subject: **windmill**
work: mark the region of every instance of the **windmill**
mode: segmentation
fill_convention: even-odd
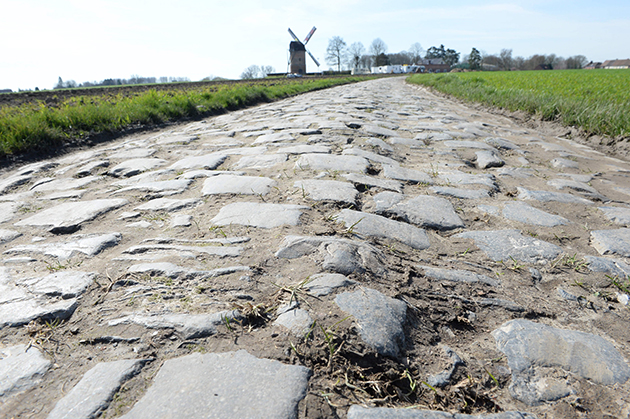
[[[303,75],[306,74],[306,65],[305,52],[309,54],[309,55],[318,67],[320,66],[319,62],[315,58],[305,47],[317,28],[313,27],[303,42],[300,41],[290,28],[287,30],[293,39],[290,43],[289,50],[290,56],[289,61],[290,73]]]

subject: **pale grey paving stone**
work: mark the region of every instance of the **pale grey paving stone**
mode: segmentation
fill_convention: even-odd
[[[382,189],[391,190],[396,191],[394,192],[402,193],[402,183],[398,182],[399,181],[381,179],[370,176],[365,175],[356,173],[349,173],[342,176],[355,185],[365,185],[371,187],[377,187]]]
[[[78,168],[75,173],[75,176],[82,177],[91,175],[94,170],[96,169],[108,167],[110,163],[109,160],[95,160],[97,161],[92,161]]]
[[[54,297],[58,296],[64,299],[77,297],[85,292],[89,286],[93,283],[96,273],[77,271],[59,271],[40,278],[32,278],[16,280],[17,284],[26,286],[32,294],[41,294]]]
[[[332,180],[305,179],[294,182],[294,188],[302,189],[309,198],[316,201],[331,201],[349,204],[355,204],[358,195],[358,191],[352,183]]]
[[[500,215],[500,211],[499,207],[492,205],[478,205],[477,208],[478,209],[483,212],[491,215],[498,216]]]
[[[433,184],[433,180],[431,178],[427,173],[410,169],[405,168],[397,165],[387,165],[382,165],[383,171],[383,175],[388,178],[398,180],[411,182],[418,183]]]
[[[407,222],[421,227],[439,230],[449,230],[464,227],[464,223],[456,213],[451,203],[447,199],[426,195],[419,195],[409,199],[405,200],[381,211],[382,213],[399,217]]]
[[[523,236],[518,230],[499,230],[497,231],[473,231],[456,234],[454,237],[459,238],[474,239],[476,245],[494,261],[509,261],[511,257],[519,261],[527,263],[537,263],[542,264],[554,259],[563,252],[560,247],[550,243],[527,236]]]
[[[77,299],[69,299],[57,301],[50,301],[25,294],[23,299],[19,299],[5,303],[0,304],[0,330],[6,326],[12,327],[21,326],[30,322],[30,321],[42,318],[49,319],[59,319],[64,320],[70,318],[78,306]]]
[[[399,193],[386,191],[376,194],[373,198],[376,213],[381,213],[401,202],[405,199],[405,195]]]
[[[476,152],[476,164],[479,169],[484,169],[494,167],[502,167],[505,163],[497,154],[494,150],[482,150]]]
[[[313,320],[307,311],[299,308],[296,308],[280,314],[273,324],[275,325],[282,326],[289,330],[295,337],[305,337],[312,329],[314,321]]]
[[[519,191],[518,199],[523,200],[536,200],[542,202],[555,202],[577,204],[592,205],[593,202],[584,198],[566,193],[553,192],[547,191],[535,191],[526,189],[521,187],[517,187],[518,193]]]
[[[630,208],[624,207],[600,207],[597,209],[601,210],[608,219],[616,224],[626,227],[630,226]]]
[[[193,219],[192,215],[182,214],[176,214],[171,218],[171,222],[170,226],[174,228],[175,227],[187,227],[192,225],[192,219]]]
[[[510,141],[502,138],[496,137],[490,137],[492,138],[488,138],[484,139],[484,142],[498,149],[511,150],[518,150],[520,149],[517,145]]]
[[[9,397],[18,393],[29,389],[39,384],[48,370],[50,369],[52,362],[46,357],[34,346],[24,344],[21,344],[9,347],[0,348],[0,402],[6,401]]]
[[[588,263],[588,269],[594,272],[601,272],[616,276],[623,278],[630,276],[630,266],[623,259],[597,257],[588,255],[584,258]]]
[[[614,254],[626,257],[630,257],[630,229],[626,228],[611,230],[601,230],[591,231],[591,244],[601,255]]]
[[[560,169],[578,169],[579,167],[578,163],[574,161],[562,158],[555,158],[550,161],[552,167]]]
[[[571,390],[566,384],[546,377],[541,378],[537,372],[540,367],[559,368],[602,385],[624,384],[630,377],[630,369],[621,355],[612,344],[599,336],[577,331],[560,329],[522,319],[515,319],[507,322],[492,332],[499,350],[507,356],[509,366],[512,372],[512,383],[509,388],[512,396],[530,405],[535,405],[550,400],[554,400],[570,394]]]
[[[445,269],[419,265],[418,268],[423,269],[425,276],[438,280],[443,280],[456,282],[477,283],[483,283],[492,286],[500,286],[499,282],[485,275],[475,273],[470,271],[462,270]]]
[[[163,178],[167,176],[170,178],[175,174],[175,171],[167,169],[161,169],[143,173],[116,181],[111,183],[112,186],[117,187],[124,187],[154,182],[163,180]]]
[[[144,220],[126,224],[125,227],[130,228],[148,228],[152,226],[153,225],[151,222]],[[162,224],[157,224],[160,225]]]
[[[423,133],[417,134],[414,138],[415,140],[419,140],[426,144],[425,141],[429,143],[433,141],[439,142],[452,140],[456,137],[460,137],[462,133],[458,133],[446,131],[436,133]],[[474,136],[468,136],[468,138],[474,138]],[[462,136],[465,137],[467,136]]]
[[[215,217],[210,220],[213,224],[221,226],[234,224],[264,228],[272,228],[284,225],[299,225],[301,215],[303,210],[309,209],[309,207],[289,204],[280,204],[245,202],[236,202],[223,207]]]
[[[394,145],[401,145],[408,146],[412,148],[425,148],[426,144],[424,142],[420,141],[417,139],[413,139],[398,137],[391,137],[387,139],[388,142]]]
[[[96,417],[108,407],[115,394],[123,383],[139,373],[146,360],[134,360],[130,359],[99,363],[84,374],[80,381],[61,399],[57,403],[46,419],[88,419]]]
[[[272,187],[278,185],[275,181],[266,177],[247,176],[225,175],[221,175],[206,179],[202,189],[202,195],[231,194],[256,195],[265,195],[269,193]]]
[[[432,411],[415,409],[403,408],[365,407],[357,405],[353,405],[348,409],[347,419],[536,419],[535,415],[524,412],[512,411],[483,415],[453,414],[441,411]]]
[[[159,145],[176,144],[188,144],[198,139],[198,136],[190,135],[172,135],[174,136],[169,136],[165,138],[158,138],[154,141]]]
[[[473,189],[475,190],[450,187],[435,186],[428,189],[439,195],[443,195],[461,199],[479,199],[490,198],[488,191],[483,189]]]
[[[407,305],[402,301],[388,297],[375,290],[366,288],[336,295],[335,302],[341,310],[353,316],[357,321],[359,328],[359,333],[363,341],[374,349],[378,354],[394,357],[399,356],[405,341],[403,326],[406,320]]]
[[[478,184],[486,186],[493,190],[497,190],[498,188],[495,178],[492,174],[470,174],[457,171],[458,172],[438,173],[438,178],[442,181],[452,185],[469,185]]]
[[[450,381],[458,366],[465,364],[460,357],[450,348],[444,345],[439,345],[450,359],[452,363],[450,368],[434,375],[429,376],[427,379],[427,384],[434,387],[444,387],[449,384]]]
[[[393,130],[376,125],[368,123],[364,123],[360,129],[368,134],[371,134],[376,136],[385,137],[391,137],[399,135]]]
[[[124,199],[104,199],[97,200],[74,202],[67,202],[39,212],[32,216],[16,223],[15,226],[28,226],[45,228],[54,234],[72,232],[79,228],[85,222],[90,221],[103,214],[126,205],[128,201]]]
[[[593,180],[595,177],[601,175],[597,172],[594,176],[590,174],[581,174],[563,173],[559,173],[560,176],[568,177],[574,181],[588,184],[587,183]]]
[[[284,162],[287,160],[287,154],[271,154],[267,155],[243,156],[237,163],[232,166],[232,169],[236,170],[241,169],[260,169],[269,168],[275,166]]]
[[[533,176],[534,172],[532,169],[526,168],[503,167],[495,172],[500,176],[508,176],[519,179],[525,179]]]
[[[232,155],[238,155],[245,156],[260,155],[264,154],[268,149],[267,147],[263,146],[257,147],[242,147],[232,148],[221,150],[221,154]]]
[[[200,254],[223,257],[239,257],[243,250],[243,247],[219,246],[190,246],[182,245],[160,244],[146,244],[133,246],[123,251],[123,253],[133,255],[148,253],[161,252],[163,251],[176,254],[183,258],[185,254],[193,256]]]
[[[131,159],[146,158],[151,156],[156,153],[156,150],[151,148],[144,148],[131,147],[127,148],[123,148],[115,153],[110,154],[108,157],[112,159]]]
[[[47,200],[70,199],[77,199],[82,197],[89,189],[84,189],[82,190],[67,190],[58,192],[54,192],[47,195],[41,196],[36,199],[40,200]]]
[[[295,419],[298,415],[297,409],[299,401],[305,397],[311,370],[302,366],[286,365],[274,360],[257,358],[242,350],[237,352],[215,353],[201,354],[197,353],[165,361],[147,392],[122,419],[189,418],[208,418],[237,419],[246,418]]]
[[[189,179],[175,179],[177,180],[155,181],[148,181],[136,183],[122,188],[113,192],[112,195],[122,193],[133,191],[153,193],[164,195],[172,195],[184,192],[193,181]]]
[[[383,262],[385,258],[380,250],[369,244],[362,242],[334,237],[320,236],[313,237],[307,236],[287,236],[280,245],[280,249],[276,253],[276,257],[282,258],[293,259],[316,253],[319,259],[323,259],[322,264],[323,269],[346,275],[354,273],[360,274],[368,272],[383,278],[388,273]]]
[[[9,242],[22,235],[21,233],[13,230],[4,229],[0,229],[0,244]]]
[[[346,228],[351,228],[353,233],[366,236],[383,238],[396,240],[413,248],[421,250],[426,249],[431,246],[427,235],[424,230],[408,224],[377,215],[346,209],[345,209],[335,216],[337,220],[345,223]]]
[[[185,179],[189,179],[206,178],[221,175],[230,175],[241,176],[247,174],[242,171],[223,171],[213,170],[200,169],[196,170],[193,170],[185,172],[177,178]]]
[[[527,224],[547,227],[551,227],[569,224],[569,220],[561,216],[550,214],[541,210],[532,207],[525,203],[517,202],[505,204],[502,214],[507,219]]]
[[[34,192],[43,192],[61,190],[65,191],[66,190],[76,189],[85,187],[91,183],[105,178],[102,176],[88,176],[77,179],[71,178],[54,179],[48,182],[36,184],[30,189]]]
[[[332,273],[320,273],[310,277],[308,281],[303,287],[308,293],[314,296],[323,296],[331,294],[336,288],[345,287],[356,284],[356,281],[350,280],[344,275]]]
[[[366,173],[369,166],[368,160],[363,157],[350,155],[307,154],[302,154],[296,162],[294,166],[298,169],[307,170],[325,170],[349,172],[355,172]]]
[[[596,199],[603,201],[609,201],[611,200],[601,194],[594,188],[590,186],[585,183],[573,180],[565,179],[553,179],[549,181],[548,180],[547,184],[554,187],[559,190],[566,189],[571,189],[583,194],[591,198]]]
[[[446,147],[453,149],[463,148],[470,149],[496,150],[490,145],[483,142],[475,141],[471,141],[461,140],[459,141],[449,140],[442,143]]]
[[[280,133],[276,133],[260,135],[252,144],[265,144],[272,143],[287,142],[291,142],[295,141],[295,137],[290,133],[282,132],[278,132]]]
[[[375,147],[377,147],[384,151],[389,153],[393,153],[394,152],[394,148],[390,145],[388,144],[384,141],[378,138],[369,138],[365,140],[365,144]]]
[[[252,270],[247,266],[234,266],[214,269],[209,271],[202,271],[184,268],[168,262],[153,262],[133,265],[128,268],[128,272],[170,277],[171,278],[177,278],[181,277],[186,278],[212,278],[237,272],[249,272]]]
[[[20,206],[18,203],[12,202],[2,202],[0,205],[0,223],[7,222],[11,220],[15,217]]]
[[[353,148],[348,148],[343,150],[342,155],[350,155],[362,157],[366,158],[368,160],[378,163],[389,165],[398,165],[398,162],[396,160],[383,156],[379,154],[363,150],[359,148],[351,147]]]
[[[176,170],[191,170],[200,169],[213,170],[220,166],[227,158],[226,153],[214,153],[206,155],[189,157],[180,160],[169,166],[169,169]]]
[[[164,165],[168,162],[164,159],[148,158],[141,158],[139,159],[131,159],[123,162],[115,166],[108,171],[108,175],[118,177],[130,177],[156,168]]]
[[[134,211],[165,211],[169,212],[176,211],[187,208],[195,207],[203,202],[201,199],[189,198],[191,199],[180,199],[160,198],[156,198],[158,199],[153,199],[135,208],[134,207]]]
[[[241,314],[236,310],[228,310],[210,314],[157,313],[131,313],[122,317],[114,319],[108,321],[108,326],[112,327],[122,325],[136,324],[151,329],[173,329],[185,340],[204,337],[216,334],[218,325],[224,324],[226,320],[238,320]]]
[[[6,250],[4,254],[42,254],[57,257],[63,261],[74,256],[78,253],[82,253],[90,257],[94,256],[106,249],[117,245],[123,236],[119,233],[108,233],[100,234],[96,234],[79,234],[70,236],[68,241],[42,243],[44,244],[22,245]]]
[[[313,145],[301,144],[303,145],[288,146],[279,148],[276,152],[280,154],[298,155],[303,154],[328,154],[331,152],[331,148],[329,146],[317,145]]]

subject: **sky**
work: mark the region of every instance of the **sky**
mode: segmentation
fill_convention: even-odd
[[[554,54],[565,57],[581,54],[594,61],[630,58],[630,0],[443,0],[439,1],[383,0],[318,0],[309,2],[269,0],[152,0],[0,0],[2,19],[0,28],[0,89],[52,89],[60,78],[78,83],[137,75],[145,77],[187,77],[193,81],[214,76],[237,79],[250,64],[273,66],[277,72],[287,72],[289,27],[303,40],[313,26],[318,28],[306,47],[321,63],[320,70],[329,69],[325,59],[328,42],[333,36],[341,37],[348,45],[360,41],[367,50],[374,39],[382,38],[391,53],[407,50],[417,41],[425,49],[442,44],[465,55],[474,47],[486,54],[497,54],[503,49],[512,49],[514,56],[528,57],[535,54]],[[307,71],[317,71],[315,64],[307,57]]]

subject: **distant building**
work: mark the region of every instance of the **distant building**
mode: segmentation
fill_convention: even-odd
[[[436,73],[449,72],[451,68],[448,64],[444,62],[442,58],[435,58],[431,59],[422,59],[416,65],[420,68],[415,72],[422,73]]]
[[[0,93],[12,93],[12,89],[0,89]]]
[[[608,69],[629,69],[630,67],[630,59],[624,59],[622,60],[616,59],[614,60],[608,60],[604,62],[601,66],[601,68]]]
[[[602,65],[602,63],[600,62],[595,62],[591,61],[583,68],[589,70],[596,69],[600,69]]]
[[[551,64],[539,64],[533,69],[536,70],[553,70],[553,68]]]

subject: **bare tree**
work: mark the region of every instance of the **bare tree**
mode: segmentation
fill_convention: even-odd
[[[259,78],[260,76],[261,71],[259,66],[255,65],[251,65],[241,73],[240,79],[252,79]]]
[[[347,59],[348,65],[354,69],[360,68],[361,63],[361,59],[365,52],[365,48],[361,42],[356,42],[351,44],[347,51]]]
[[[500,69],[506,71],[512,70],[511,69],[513,65],[512,50],[513,49],[502,49],[499,55],[499,59],[498,64]]]
[[[387,64],[387,58],[386,54],[388,49],[387,46],[381,38],[375,38],[372,43],[369,51],[373,58],[375,66],[381,66]]]
[[[337,71],[341,71],[341,66],[342,62],[345,62],[346,50],[347,49],[345,41],[339,36],[335,36],[329,40],[328,46],[326,52],[326,62],[330,65],[337,65]]]
[[[264,66],[260,66],[260,74],[262,78],[267,77],[269,74],[274,73],[275,73],[275,68],[272,66],[266,65],[268,66],[262,65]]]
[[[416,43],[412,44],[408,52],[412,63],[419,63],[422,58],[422,57],[425,52],[424,48],[422,47],[420,43],[416,42]]]
[[[585,56],[581,55],[575,55],[577,56],[573,56],[566,59],[566,68],[569,69],[581,69],[588,63],[588,59]]]

